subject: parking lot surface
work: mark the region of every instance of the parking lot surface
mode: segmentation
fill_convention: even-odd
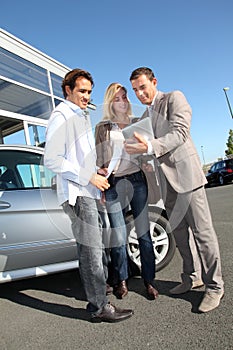
[[[231,289],[233,285],[233,212],[232,208],[233,184],[206,189],[217,234],[219,239],[225,285],[225,296],[218,308],[209,313],[203,314],[196,313],[198,306],[203,296],[204,289],[194,290],[183,295],[175,296],[169,295],[169,289],[180,283],[181,260],[178,251],[169,265],[163,270],[157,273],[156,280],[160,295],[157,301],[151,301],[146,298],[143,282],[139,277],[130,278],[128,296],[122,300],[117,300],[112,294],[109,300],[118,306],[134,308],[135,313],[133,317],[124,322],[113,324],[102,323],[96,324],[91,324],[85,310],[86,304],[85,297],[77,270],[59,274],[0,285],[0,350],[49,349],[90,350],[88,349],[104,350],[131,349],[136,350],[149,349],[170,350],[195,349],[228,350],[233,349],[233,321],[232,316],[233,294]]]

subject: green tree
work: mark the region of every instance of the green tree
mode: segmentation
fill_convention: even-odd
[[[225,155],[228,156],[233,154],[233,130],[231,129],[230,128],[228,140],[226,144],[227,145],[227,149],[225,151]]]

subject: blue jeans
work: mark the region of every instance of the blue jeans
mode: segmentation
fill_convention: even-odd
[[[83,284],[87,299],[89,303],[87,307],[89,311],[94,312],[102,309],[108,302],[106,295],[106,282],[105,253],[102,241],[102,232],[100,228],[98,212],[96,200],[88,197],[77,197],[76,203],[74,207],[70,206],[67,202],[63,203],[63,209],[70,218],[72,225],[72,230],[78,246],[79,266],[80,276]]]
[[[112,230],[111,252],[112,262],[118,282],[128,278],[128,264],[126,248],[127,238],[127,231],[125,221],[125,213],[130,204],[133,215],[139,246],[142,270],[141,274],[145,282],[152,282],[155,276],[155,257],[150,232],[148,213],[148,205],[147,200],[148,196],[148,192],[146,180],[142,172],[140,170],[139,172],[121,177],[112,177],[109,179],[111,186],[105,193],[106,199],[106,206],[110,223]]]

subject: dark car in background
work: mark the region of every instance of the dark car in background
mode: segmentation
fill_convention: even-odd
[[[206,175],[206,178],[208,182],[207,186],[216,185],[223,185],[228,183],[232,181],[233,179],[233,158],[229,159],[225,159],[214,163],[211,167]]]
[[[54,174],[43,165],[43,148],[23,145],[0,145],[0,283],[73,269],[78,267],[77,245],[72,233],[70,219],[58,204],[56,192],[54,185]],[[157,271],[165,267],[171,260],[174,254],[176,246],[172,232],[167,232],[168,222],[161,209],[156,205],[150,205],[149,215],[150,219],[150,229],[156,260],[156,267]],[[132,216],[130,210],[127,214],[128,240],[127,249],[129,260],[136,270],[140,270],[140,257],[139,248]]]

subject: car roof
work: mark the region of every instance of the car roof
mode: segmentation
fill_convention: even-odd
[[[25,145],[14,144],[12,145],[0,144],[0,151],[3,150],[13,150],[22,151],[33,152],[41,154],[45,153],[44,152],[44,148],[35,146]]]
[[[233,162],[233,158],[224,158],[226,159],[219,160],[213,163],[211,166],[213,166],[220,163],[224,163],[223,162],[232,164]]]

